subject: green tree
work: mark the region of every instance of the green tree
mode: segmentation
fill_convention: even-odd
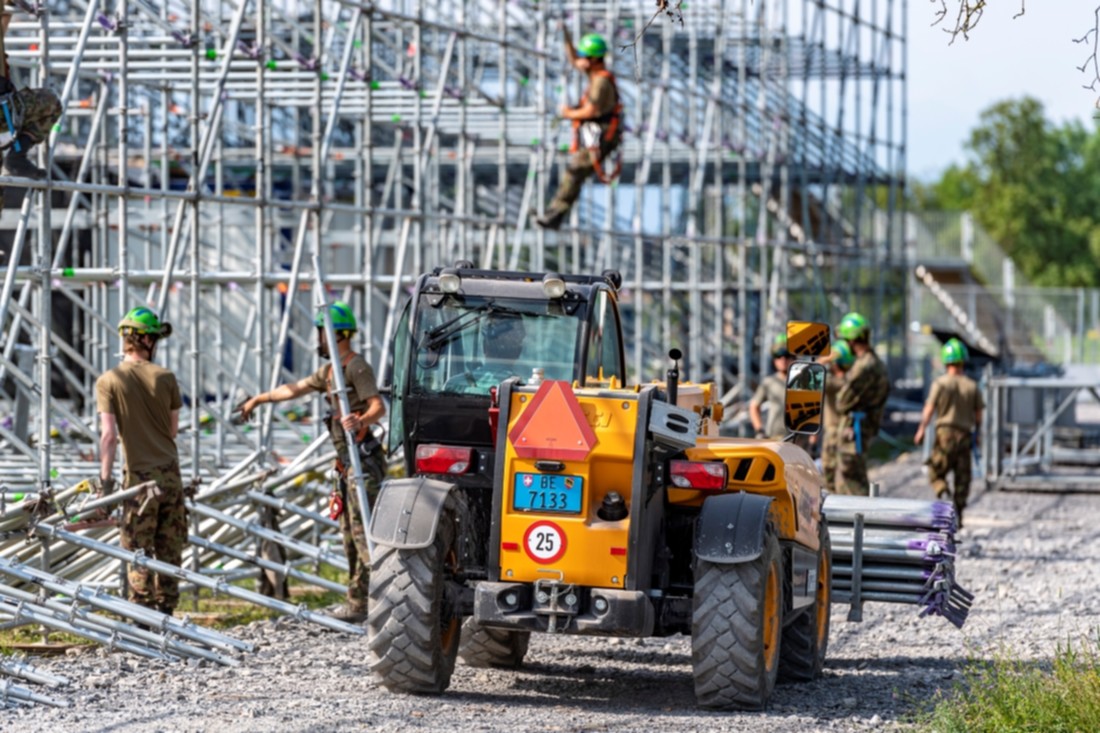
[[[1100,176],[1100,136],[1074,121],[1058,127],[1047,120],[1041,102],[1032,98],[999,102],[983,112],[966,145],[970,158],[963,166],[952,166],[932,185],[917,187],[913,194],[919,207],[969,211],[1014,260],[1022,272],[1036,285],[1059,286],[1095,286],[1100,283]]]

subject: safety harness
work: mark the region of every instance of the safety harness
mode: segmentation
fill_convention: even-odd
[[[0,95],[0,111],[7,129],[0,132],[0,149],[5,149],[13,147],[16,152],[22,152],[18,139],[21,132],[24,120],[24,106],[16,91],[13,89],[8,92]]]
[[[7,54],[0,47],[0,79],[4,82],[0,87],[7,89],[0,96],[0,113],[7,128],[7,131],[0,131],[0,150],[14,148],[15,152],[22,152],[22,146],[18,141],[23,126],[25,114],[24,105],[10,79],[10,66]]]
[[[595,75],[609,79],[616,93],[616,102],[612,112],[590,120],[573,120],[573,138],[569,153],[575,153],[582,147],[588,150],[593,160],[595,174],[601,183],[609,184],[621,174],[623,162],[621,153],[616,153],[614,171],[609,175],[604,171],[601,146],[605,143],[609,143],[614,140],[622,124],[623,108],[614,76],[608,69],[599,69]],[[591,84],[584,93],[584,97],[588,98],[592,89]]]

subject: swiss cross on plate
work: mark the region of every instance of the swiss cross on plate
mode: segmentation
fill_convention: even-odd
[[[560,460],[585,460],[599,440],[589,424],[579,403],[568,382],[548,380],[542,383],[527,407],[509,432],[508,437],[518,456],[525,458]]]
[[[528,474],[522,478],[523,483],[526,488],[533,486],[534,480],[532,475]]]

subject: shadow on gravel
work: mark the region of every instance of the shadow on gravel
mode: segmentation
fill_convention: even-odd
[[[658,647],[636,646],[617,646],[602,650],[578,650],[573,652],[573,656],[591,659],[596,663],[612,661],[640,664],[691,665],[691,655],[687,653],[668,651]]]

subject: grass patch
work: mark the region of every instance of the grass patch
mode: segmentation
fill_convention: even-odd
[[[1100,637],[1075,648],[1070,644],[1060,645],[1052,662],[1022,662],[1001,657],[992,661],[972,662],[965,672],[962,682],[950,693],[916,721],[920,729],[944,733],[1074,733],[1100,730]]]

